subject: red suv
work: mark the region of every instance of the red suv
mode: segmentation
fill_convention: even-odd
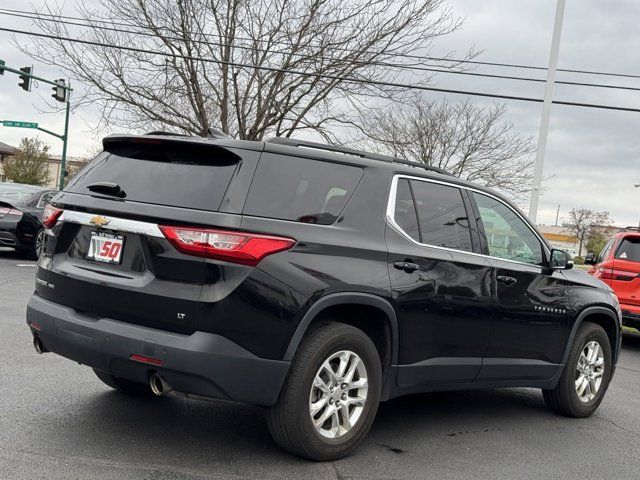
[[[640,231],[632,233],[628,231],[616,234],[608,242],[597,257],[591,252],[585,257],[585,263],[592,265],[588,273],[603,281],[612,287],[619,300],[623,316],[623,324],[640,330]]]

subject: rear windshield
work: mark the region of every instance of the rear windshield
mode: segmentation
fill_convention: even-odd
[[[640,238],[624,238],[621,243],[616,252],[615,257],[617,259],[636,262],[640,262]]]
[[[362,168],[283,155],[264,153],[261,159],[250,188],[243,214],[327,225],[336,220],[351,196],[363,174]]]
[[[44,190],[39,188],[20,184],[0,183],[0,201],[6,201],[16,205],[18,201],[28,198],[35,194],[44,192]]]
[[[172,148],[162,152],[156,149],[142,153],[122,152],[114,153],[104,152],[74,178],[66,190],[74,193],[93,194],[88,188],[91,184],[98,182],[117,183],[126,195],[126,199],[139,202],[215,211],[219,209],[225,193],[238,166],[238,162],[230,162],[226,159],[216,162],[216,151],[204,152],[176,151]]]

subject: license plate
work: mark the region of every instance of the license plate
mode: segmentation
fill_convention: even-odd
[[[102,232],[91,232],[91,235],[89,249],[86,258],[99,262],[114,264],[119,264],[121,262],[124,240],[124,236]]]

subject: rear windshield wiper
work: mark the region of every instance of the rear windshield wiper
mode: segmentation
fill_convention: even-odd
[[[121,198],[126,197],[126,193],[121,188],[118,184],[110,182],[94,182],[96,183],[88,184],[86,188],[93,192],[105,194],[115,196]]]

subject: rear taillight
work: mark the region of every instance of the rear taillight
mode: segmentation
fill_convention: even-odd
[[[13,216],[22,217],[23,213],[23,212],[17,209],[5,207],[0,207],[0,217],[9,216]]]
[[[54,227],[57,221],[63,210],[55,207],[50,204],[47,204],[44,209],[42,220],[43,225],[46,229],[50,229]]]
[[[638,273],[628,271],[609,268],[600,268],[599,270],[600,278],[607,280],[630,281],[638,277]]]
[[[188,227],[159,226],[160,230],[176,249],[182,253],[252,266],[256,265],[265,257],[274,253],[289,249],[295,244],[295,240],[288,238],[256,234],[250,233]]]

